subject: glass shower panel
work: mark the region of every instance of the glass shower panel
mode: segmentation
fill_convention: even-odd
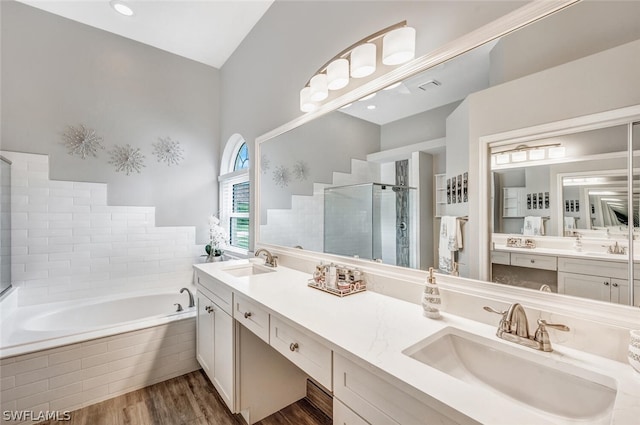
[[[11,287],[11,162],[0,156],[0,295]]]
[[[364,184],[329,188],[325,189],[324,204],[324,251],[328,253],[362,258],[380,261],[384,263],[415,268],[416,258],[415,250],[411,248],[416,238],[413,214],[414,190],[407,187],[369,183]]]
[[[324,251],[328,253],[370,259],[375,258],[373,254],[373,200],[372,193],[373,185],[367,184],[329,188],[325,189],[324,202]]]

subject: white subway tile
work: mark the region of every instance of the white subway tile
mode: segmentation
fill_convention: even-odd
[[[44,227],[46,228],[32,228],[28,229],[28,236],[33,238],[34,237],[55,237],[72,236],[72,231],[70,228],[56,229],[51,229]]]
[[[4,391],[15,387],[15,376],[6,376],[0,378],[0,391]]]
[[[54,365],[34,371],[22,373],[15,376],[16,385],[18,386],[25,385],[30,383],[48,379],[52,377],[78,370],[80,370],[81,364],[80,360],[77,360]]]
[[[41,254],[45,253],[49,254],[52,253],[56,253],[71,252],[73,248],[73,245],[43,245],[39,246],[29,246],[28,250],[29,254]]]
[[[0,398],[3,404],[4,403],[20,399],[29,396],[33,394],[41,393],[47,391],[48,387],[48,381],[46,380],[36,382],[27,384],[22,386],[14,387],[0,393]]]
[[[53,354],[49,356],[49,362],[52,366],[60,363],[73,361],[81,359],[85,357],[91,356],[104,353],[107,351],[107,342],[102,342],[100,343],[87,346],[79,346],[71,350],[69,350],[59,353]]]
[[[69,269],[71,265],[69,260],[64,261],[55,261],[41,262],[26,264],[26,270],[27,272],[31,271],[44,270],[65,269]]]
[[[83,390],[83,403],[86,407],[86,405],[96,403],[111,397],[108,391],[108,383],[100,386],[93,388],[89,390]]]
[[[21,398],[17,400],[17,409],[22,410],[33,409],[37,405],[43,403],[48,403],[68,396],[74,394],[82,392],[82,383],[74,383],[66,386],[34,394],[28,397]]]
[[[49,185],[51,189],[67,189],[72,190],[73,188],[73,182],[69,181],[54,180],[50,180]]]
[[[85,258],[89,258],[90,256],[89,251],[70,251],[68,252],[53,253],[49,254],[49,258],[51,261],[64,260],[73,260]]]
[[[29,280],[37,279],[41,279],[48,278],[49,274],[48,270],[26,271],[22,272],[16,271],[12,268],[12,279],[28,281]]]

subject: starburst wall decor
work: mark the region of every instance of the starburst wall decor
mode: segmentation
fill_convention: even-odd
[[[144,162],[145,157],[141,152],[139,148],[133,148],[128,144],[125,146],[114,146],[110,153],[111,155],[111,159],[109,163],[115,166],[116,172],[124,172],[127,176],[134,171],[140,173],[142,168],[145,167]]]
[[[293,174],[296,180],[298,181],[302,181],[307,179],[309,175],[309,168],[306,162],[305,162],[301,160],[297,160],[293,166]]]
[[[271,162],[269,158],[268,158],[266,154],[262,154],[261,156],[260,165],[262,174],[267,174],[270,168]]]
[[[158,162],[165,162],[168,166],[177,165],[183,160],[183,150],[178,141],[174,141],[169,137],[163,138],[159,137],[158,142],[153,144],[153,153],[156,157]]]
[[[273,180],[276,185],[282,188],[287,187],[289,183],[290,179],[290,173],[288,168],[284,166],[279,166],[274,169],[273,174]]]
[[[77,127],[72,126],[68,126],[62,135],[62,143],[67,147],[69,155],[75,155],[83,159],[90,155],[96,158],[98,149],[105,149],[102,144],[103,138],[97,135],[93,129],[87,128],[82,124]]]

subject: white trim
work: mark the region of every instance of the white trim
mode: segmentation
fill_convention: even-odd
[[[247,175],[249,175],[249,169],[243,169],[228,173],[227,173],[218,177],[218,182],[223,182],[231,179],[242,180],[241,177],[243,177]]]
[[[446,146],[446,138],[440,138],[395,148],[386,150],[366,155],[366,160],[369,162],[378,162],[380,163],[405,159],[411,159],[413,152],[426,152],[428,153],[444,149]]]
[[[243,136],[235,132],[228,140],[226,144],[221,158],[220,171],[220,175],[223,176],[228,174],[234,172],[233,167],[234,167],[235,159],[242,145],[246,142]]]

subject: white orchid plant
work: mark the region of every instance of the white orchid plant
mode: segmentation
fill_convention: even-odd
[[[229,238],[227,233],[225,229],[220,225],[220,220],[212,214],[208,220],[209,224],[210,234],[210,243],[204,247],[207,255],[212,256],[221,256],[223,253],[223,248],[229,245]]]

